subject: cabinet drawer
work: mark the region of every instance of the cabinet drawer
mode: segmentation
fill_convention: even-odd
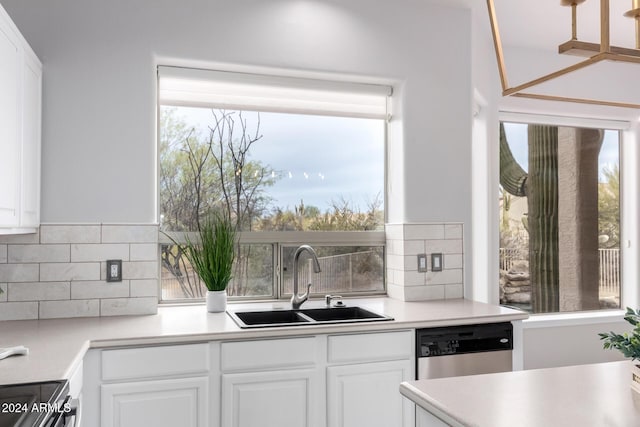
[[[186,375],[209,372],[209,344],[188,344],[184,345],[153,347],[146,347],[126,349],[106,350],[102,351],[102,379],[106,381],[179,375]]]
[[[356,363],[374,361],[395,360],[410,359],[413,355],[413,333],[409,330],[405,331],[358,334],[332,335],[328,337],[328,363],[347,363],[352,362]]]
[[[306,337],[303,338],[279,339],[221,343],[221,370],[227,372],[241,370],[256,370],[280,368],[288,369],[316,365],[316,337]]]

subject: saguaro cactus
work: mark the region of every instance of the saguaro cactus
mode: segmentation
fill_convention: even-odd
[[[557,311],[559,307],[558,238],[558,174],[557,127],[537,125],[528,125],[529,149],[529,173],[525,172],[513,156],[507,142],[504,126],[500,123],[500,182],[506,192],[519,197],[526,196],[528,201],[528,211],[527,228],[529,232],[529,264],[532,289],[532,312]]]
[[[529,125],[528,130],[529,145],[528,153],[529,157],[528,194],[529,255],[530,263],[530,275],[532,286],[532,306],[534,312],[554,312],[559,310],[559,262],[558,239],[558,128],[553,126]]]

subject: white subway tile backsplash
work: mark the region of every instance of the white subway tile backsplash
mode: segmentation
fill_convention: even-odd
[[[390,298],[392,298],[400,300],[405,300],[405,297],[404,292],[405,288],[404,286],[392,283],[387,283],[387,293]]]
[[[394,269],[403,269],[404,267],[404,257],[401,255],[397,255],[387,254],[386,260],[387,264],[387,268]]]
[[[71,283],[71,299],[87,299],[112,298],[129,297],[130,293],[130,285],[129,281],[116,282],[94,281],[75,281]]]
[[[39,264],[0,264],[0,282],[34,282],[39,281]]]
[[[39,230],[35,233],[24,234],[6,235],[0,235],[0,244],[36,244],[40,242],[40,235]]]
[[[155,313],[157,309],[159,262],[157,225],[112,225],[94,224],[66,225],[44,224],[37,233],[28,235],[0,236],[0,289],[5,290],[0,295],[0,320],[31,318],[47,318],[93,316],[100,316],[103,307],[106,315]],[[123,282],[105,282],[107,259],[123,259]]]
[[[130,280],[130,296],[135,297],[152,296],[157,298],[158,294],[158,287],[159,283],[158,280],[152,279],[146,280]]]
[[[38,312],[39,302],[4,302],[0,304],[0,321],[5,320],[21,320],[38,319]]]
[[[447,239],[463,239],[463,225],[461,224],[445,224],[444,233],[444,238]]]
[[[129,244],[73,244],[71,247],[71,262],[81,262],[104,261],[111,259],[120,259],[125,261],[129,260]]]
[[[141,261],[137,262],[124,262],[122,268],[123,279],[158,279],[159,270],[158,272],[159,266],[157,261]]]
[[[63,243],[100,243],[100,234],[101,230],[100,225],[42,225],[40,228],[40,243],[44,244]]]
[[[39,309],[39,317],[44,319],[49,318],[91,317],[96,317],[100,315],[100,301],[96,299],[90,300],[75,300],[53,301],[41,301]]]
[[[104,299],[100,301],[101,305],[100,309],[102,316],[127,315],[134,315],[157,314],[157,299],[154,297],[144,297],[142,298],[128,298]]]
[[[443,265],[445,269],[462,269],[463,267],[463,255],[461,254],[448,254],[444,257],[443,261]]]
[[[68,300],[70,297],[70,282],[36,282],[34,283],[12,283],[8,285],[8,301],[31,301],[54,300]]]
[[[411,240],[420,239],[424,240],[439,239],[444,239],[444,224],[406,224],[404,230],[404,240]]]
[[[130,261],[155,261],[159,259],[158,245],[153,243],[148,243],[144,244],[130,244]]]
[[[154,225],[102,225],[102,243],[157,243],[158,239],[158,227]]]
[[[100,280],[100,262],[88,262],[86,263],[43,263],[39,264],[40,268],[40,281],[46,282],[49,281],[64,281],[87,280]]]
[[[448,299],[452,299],[463,298],[463,286],[460,282],[460,284],[453,284],[445,285],[445,298]]]
[[[426,251],[429,253],[457,254],[463,254],[463,243],[462,239],[456,239],[446,240],[428,240],[426,243]]]
[[[464,277],[463,264],[463,223],[413,223],[411,224],[389,224],[385,225],[387,250],[386,266],[387,292],[390,297],[409,301],[451,298],[462,298]],[[435,272],[431,271],[430,253],[440,253],[444,254],[443,271]],[[428,273],[418,273],[417,254],[425,253],[427,258]]]
[[[431,272],[426,273],[426,283],[430,285],[441,284],[448,284],[463,283],[463,269],[445,269],[439,272]]]
[[[8,263],[30,263],[53,262],[70,262],[70,249],[69,245],[61,244],[41,245],[33,244],[23,245],[20,244],[16,245],[10,245],[8,248]]]
[[[404,224],[385,224],[385,233],[386,239],[397,240],[404,240]]]
[[[445,299],[445,292],[444,285],[436,285],[432,286],[407,286],[405,289],[405,297],[407,301],[435,300],[441,299]]]
[[[425,240],[405,240],[403,245],[404,255],[415,255],[420,254],[425,252]]]

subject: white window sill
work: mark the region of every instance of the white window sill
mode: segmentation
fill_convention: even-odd
[[[625,310],[618,309],[612,310],[593,311],[583,312],[562,313],[546,314],[535,314],[522,321],[523,329],[542,328],[564,326],[576,326],[592,324],[612,323],[623,320]]]

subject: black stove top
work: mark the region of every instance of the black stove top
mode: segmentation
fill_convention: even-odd
[[[0,385],[0,427],[40,427],[48,426],[52,415],[65,409],[61,407],[68,391],[67,381],[61,380],[36,383]]]

